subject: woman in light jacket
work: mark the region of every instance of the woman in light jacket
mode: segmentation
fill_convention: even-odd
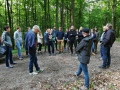
[[[38,48],[38,54],[40,52],[41,53],[42,46],[43,42],[43,36],[41,32],[42,31],[38,32],[37,36]]]

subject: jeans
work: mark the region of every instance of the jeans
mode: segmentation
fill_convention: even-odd
[[[21,49],[22,43],[18,42],[16,42],[16,46],[18,50],[18,57],[21,58],[22,58],[21,53]]]
[[[102,51],[102,55],[103,63],[103,67],[110,66],[111,62],[110,49],[110,47],[106,47],[102,45],[101,47]]]
[[[92,52],[94,52],[95,46],[93,41],[92,46]]]
[[[36,54],[31,55],[30,53],[29,57],[30,55],[29,68],[29,73],[32,73],[33,71],[33,63],[36,69],[36,71],[40,70],[40,67],[38,65],[37,59],[38,61]]]
[[[6,49],[6,54],[5,61],[6,67],[9,67],[9,63],[10,62],[10,64],[13,64],[12,55],[12,48],[10,47],[5,47]],[[10,60],[10,61],[9,61],[9,60]]]
[[[77,73],[76,73],[78,77],[80,75],[83,70],[85,80],[84,87],[85,85],[88,89],[89,87],[89,76],[87,64],[80,63],[80,65],[79,65]]]
[[[54,53],[54,45],[52,41],[49,41],[48,44],[48,53],[51,54],[50,46],[51,48],[52,46],[52,53]]]

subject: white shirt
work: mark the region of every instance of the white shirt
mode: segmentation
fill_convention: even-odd
[[[43,42],[43,37],[41,33],[41,35],[37,34],[37,42],[42,44]]]

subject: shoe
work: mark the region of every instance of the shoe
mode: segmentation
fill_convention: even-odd
[[[99,68],[104,69],[106,69],[106,66],[105,68],[102,64],[100,67],[99,65]]]
[[[109,68],[110,66],[111,65],[107,65],[106,68]]]
[[[18,64],[16,63],[10,63],[13,65]]]
[[[92,54],[92,55],[96,55],[93,51]]]
[[[55,56],[54,52],[52,55]]]
[[[79,88],[81,89],[79,90],[87,90],[89,89],[85,86],[83,86]]]
[[[78,76],[76,71],[74,75],[78,77],[79,75]]]
[[[48,55],[51,56],[51,54]]]
[[[40,73],[44,71],[43,69],[42,69],[40,70],[35,71],[38,73]]]
[[[5,67],[8,68],[13,68],[13,66],[7,66],[9,67]]]
[[[23,60],[23,58],[19,58],[19,60]]]
[[[29,75],[37,75],[39,73],[37,72],[31,72],[33,73],[29,73]]]

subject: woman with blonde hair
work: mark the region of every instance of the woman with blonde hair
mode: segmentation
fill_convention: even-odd
[[[40,30],[37,34],[37,38],[38,46],[38,54],[40,52],[41,53],[42,46],[43,42],[43,36]]]

